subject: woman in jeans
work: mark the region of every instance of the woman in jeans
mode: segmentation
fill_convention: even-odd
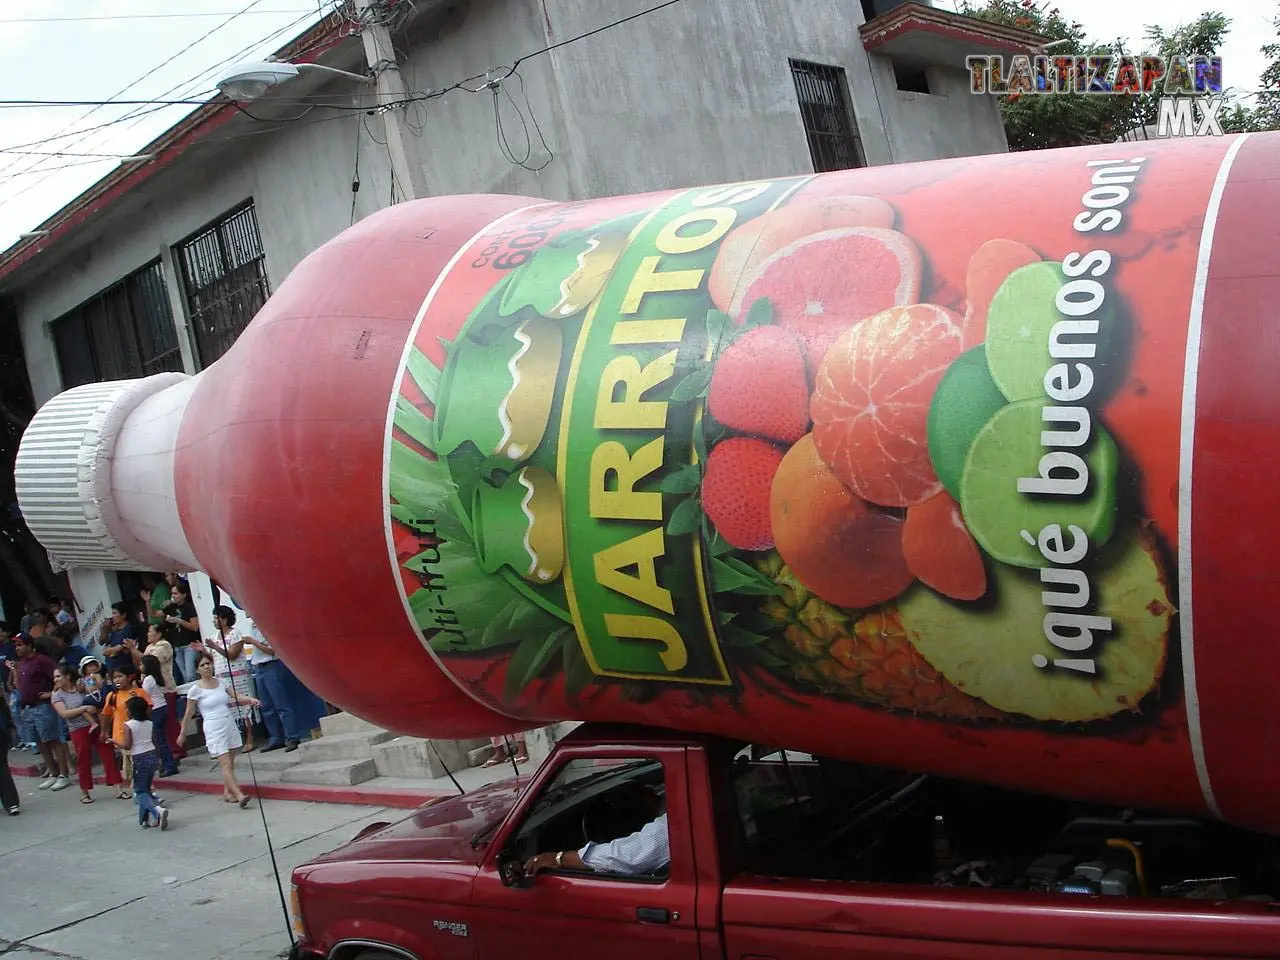
[[[153,725],[153,745],[158,761],[160,777],[173,776],[179,772],[178,765],[171,750],[167,737],[169,716],[169,684],[163,674],[161,662],[154,654],[144,654],[141,659],[141,670],[143,675],[142,688],[150,709],[149,718]]]

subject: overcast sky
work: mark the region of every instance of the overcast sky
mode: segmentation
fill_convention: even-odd
[[[57,0],[1,0],[0,13],[0,100],[150,100],[207,97],[211,92],[222,65],[264,57],[316,21],[333,0]],[[0,251],[6,248],[120,163],[119,157],[91,157],[84,154],[130,155],[180,119],[192,106],[12,107],[0,104]],[[1270,22],[1275,8],[1274,0],[1164,0],[1137,4],[1120,0],[1053,0],[1064,14],[1083,23],[1092,37],[1124,39],[1127,50],[1141,50],[1144,26],[1155,18],[1166,30],[1193,19],[1209,4],[1230,16],[1234,26],[1222,51],[1224,80],[1228,86],[1254,91],[1265,62],[1257,47],[1276,38]],[[152,19],[126,19],[127,15],[184,14]],[[794,2],[802,8],[803,0],[737,0],[741,2]],[[20,22],[30,18],[68,18],[59,22]],[[131,119],[95,130],[87,129],[125,117]],[[951,9],[953,0],[938,0],[936,5]]]

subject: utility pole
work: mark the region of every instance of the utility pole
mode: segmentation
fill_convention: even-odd
[[[384,0],[354,0],[361,24],[361,35],[368,65],[375,77],[379,104],[407,99],[409,92],[401,72],[389,29],[383,21],[388,5]],[[404,121],[405,106],[384,109],[381,114],[396,191],[402,199],[409,200],[430,195],[425,171],[406,149],[406,143],[410,136]]]

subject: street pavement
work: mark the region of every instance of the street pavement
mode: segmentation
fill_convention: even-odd
[[[289,871],[296,865],[345,843],[370,822],[403,818],[407,811],[377,807],[276,800],[253,801],[245,811],[212,795],[167,790],[162,779],[155,781],[172,812],[168,831],[139,829],[134,801],[117,800],[108,787],[95,788],[96,803],[82,806],[76,786],[56,793],[38,790],[38,779],[17,777],[23,807],[20,817],[0,816],[0,956],[10,960],[39,960],[48,956],[81,960],[168,960],[270,960],[286,953],[290,941],[267,846],[264,813],[287,899]]]

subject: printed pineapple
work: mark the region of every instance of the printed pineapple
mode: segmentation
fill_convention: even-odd
[[[999,719],[1006,715],[983,702],[960,691],[938,673],[920,655],[907,638],[894,606],[888,605],[865,612],[844,611],[816,597],[797,581],[775,551],[756,561],[759,569],[781,587],[784,595],[767,599],[761,612],[782,627],[782,640],[774,642],[774,650],[787,662],[794,680],[830,696],[851,699],[893,710],[957,719]]]

